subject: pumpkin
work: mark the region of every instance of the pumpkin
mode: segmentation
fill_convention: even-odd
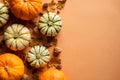
[[[10,27],[9,25],[5,31],[4,36],[4,37],[7,47],[10,48],[10,49],[15,51],[24,49],[27,45],[28,46],[31,39],[31,37],[30,32],[28,28],[21,24],[12,24]]]
[[[32,67],[38,68],[46,66],[47,62],[49,62],[50,58],[49,52],[47,48],[43,46],[35,45],[37,46],[33,46],[30,50],[27,55],[27,60],[30,64]]]
[[[0,27],[1,27],[5,24],[6,24],[9,18],[8,12],[9,12],[7,7],[5,6],[6,5],[0,2]]]
[[[51,68],[49,69],[42,73],[44,74],[40,75],[39,80],[67,80],[64,73],[63,72],[63,71],[58,70],[54,68]]]
[[[22,75],[23,77],[24,71],[24,65],[22,60],[17,56],[13,54],[9,53],[5,53],[5,54],[0,55],[0,80],[21,80]]]
[[[51,12],[43,14],[43,17],[42,15],[39,21],[39,26],[40,32],[44,35],[48,36],[52,36],[52,37],[56,36],[59,31],[60,31],[62,26],[62,22],[60,16],[54,13]]]
[[[16,17],[21,19],[24,20],[31,20],[38,16],[42,9],[42,0],[9,0],[10,8],[12,12]]]

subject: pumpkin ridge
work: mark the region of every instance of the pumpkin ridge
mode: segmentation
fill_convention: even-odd
[[[51,32],[51,29],[52,28],[48,27],[48,31],[47,29],[45,36],[46,35],[50,36],[53,35],[48,33]]]
[[[0,60],[0,62],[3,64],[1,65],[0,66],[2,66],[6,64],[4,62]]]
[[[55,14],[52,20],[54,23],[54,19],[56,15]]]
[[[16,4],[12,6],[11,11],[12,9],[12,12],[17,9],[15,8],[19,5],[18,10],[17,8],[18,12],[17,10],[17,16],[15,17],[19,18],[21,13],[21,9],[20,11],[19,8],[20,8],[24,5],[22,4],[20,4],[16,3]],[[15,15],[16,15],[16,13],[12,13]]]
[[[45,50],[41,52],[42,57],[43,56],[46,56],[50,54],[46,54],[45,53],[49,51],[46,49]],[[43,55],[44,53],[45,55]]]
[[[25,26],[23,26],[19,24],[19,27],[21,27],[18,31],[19,35],[20,34],[22,30]]]
[[[34,46],[35,51],[36,55],[40,54],[36,51],[36,47],[37,47],[39,46]]]
[[[22,37],[18,37],[20,38],[27,41],[31,41]]]
[[[29,53],[34,54],[32,51],[29,51]]]
[[[43,46],[39,49],[42,49],[40,51],[41,53],[48,48],[45,47]]]
[[[8,12],[3,12],[1,13],[0,11],[0,15],[3,14],[8,14],[10,12],[6,11]]]
[[[18,34],[21,36],[25,34],[31,34],[28,32],[24,32],[26,33]]]
[[[35,10],[35,13],[39,13],[37,11],[31,3],[32,2],[29,3],[33,9],[34,12]]]
[[[11,44],[9,46],[7,45],[10,49],[14,40],[12,40]],[[11,37],[11,39],[12,39],[12,38]],[[8,41],[8,40],[7,39],[7,41]]]
[[[46,52],[46,50],[41,53],[45,53],[43,54],[45,55],[41,54],[43,56],[49,56],[49,54],[45,54],[47,51],[48,53],[48,49]]]
[[[50,13],[48,13],[48,20],[53,22],[50,18]],[[55,14],[54,16],[56,16]],[[54,19],[54,18],[53,17],[53,19]]]
[[[9,73],[11,74],[10,76],[14,76],[14,78],[15,80],[19,80],[17,78],[19,78],[20,79],[20,76],[22,76],[19,74],[20,73],[15,71],[15,70],[12,70],[12,73],[10,72]],[[17,76],[17,78],[17,79],[15,74],[17,73],[17,74],[19,74],[19,76]],[[15,69],[14,66],[13,69]],[[15,74],[14,73],[15,73]]]
[[[49,32],[49,26],[46,31],[45,35],[47,35],[48,30]]]
[[[3,14],[8,14],[8,12],[4,12],[0,13],[0,15]]]
[[[0,8],[0,11],[3,7],[7,7],[4,5],[3,4]]]
[[[21,16],[18,18],[25,19],[23,18],[27,19],[28,16],[29,18],[29,15],[28,10],[29,12],[28,8],[28,4],[27,6],[28,2],[24,2],[22,5],[21,9],[20,7],[21,12],[19,13],[22,13],[18,16]],[[20,15],[22,14],[22,16]],[[22,10],[22,8],[23,8],[23,9]]]
[[[3,26],[4,23],[2,23],[1,19],[0,22]]]
[[[7,33],[11,35],[12,35],[14,34],[7,32],[9,31],[4,31]]]
[[[43,15],[42,18],[44,18],[48,23],[48,21]],[[44,21],[40,20],[43,22],[44,22]],[[46,23],[47,22],[45,22],[45,23]]]
[[[28,6],[29,15],[30,15],[28,19],[33,19],[32,15],[33,16],[37,15],[36,14],[36,11],[35,10],[31,4],[26,5]],[[33,14],[34,12],[34,15]]]
[[[7,22],[4,18],[0,18],[1,25],[2,23],[3,25]],[[4,21],[6,22],[1,22]]]
[[[9,20],[5,18],[0,15],[0,18],[3,18],[5,20]]]
[[[56,30],[52,27],[51,28],[51,34],[52,32],[51,36],[55,36],[57,34]]]
[[[54,21],[54,23],[61,21],[62,20],[56,20],[58,21]]]
[[[39,22],[47,24],[46,23],[46,22],[40,20]]]
[[[46,26],[41,27],[43,28],[39,27],[40,29],[40,30],[45,27],[48,27]]]
[[[14,36],[16,33],[13,28],[15,26],[10,25],[12,26],[10,26],[12,30],[14,32]],[[15,23],[15,25],[16,25],[16,24]]]
[[[39,14],[40,11],[36,8],[36,4],[34,7],[34,3],[39,4],[35,2],[30,2],[30,3],[37,13]]]
[[[12,37],[10,38],[4,40],[7,40],[12,39]]]
[[[40,29],[43,34],[46,35],[49,27],[44,27]],[[44,29],[46,32],[44,34]],[[46,28],[47,28],[47,29],[46,30]]]
[[[26,6],[28,13],[29,18],[30,16],[30,9],[29,11],[28,2]]]
[[[16,44],[16,50],[19,50],[18,45]],[[17,44],[17,40],[15,40],[15,41]]]
[[[36,2],[41,4],[43,2],[39,0],[40,1],[35,0],[31,0],[31,2]]]
[[[25,48],[26,46],[21,40],[23,39],[19,40],[22,44]]]
[[[48,61],[44,59],[41,57],[40,59],[45,62],[47,63],[49,60]]]
[[[15,44],[15,46],[12,45],[17,41],[15,40],[14,39],[10,47],[11,49],[16,51],[17,49],[17,44]],[[14,47],[14,49],[12,48]]]

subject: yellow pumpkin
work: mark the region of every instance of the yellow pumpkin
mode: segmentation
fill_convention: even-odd
[[[22,60],[17,56],[13,54],[9,53],[5,53],[5,54],[0,55],[0,80],[20,80],[24,73],[24,65]]]
[[[5,29],[4,37],[7,47],[10,48],[10,49],[15,51],[24,49],[27,45],[28,46],[31,39],[31,35],[29,29],[23,25],[21,24],[11,24],[13,25],[8,26],[6,30]]]
[[[38,16],[40,12],[42,9],[42,0],[11,0],[9,1],[11,10],[14,15],[18,18],[25,20],[31,20]]]
[[[42,73],[44,74],[40,75],[39,80],[67,80],[64,73],[63,72],[63,71],[58,70],[54,68],[51,68],[46,71]]]

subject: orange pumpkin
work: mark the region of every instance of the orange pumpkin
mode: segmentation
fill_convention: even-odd
[[[54,68],[51,68],[46,71],[42,73],[44,74],[40,75],[40,76],[39,80],[67,80],[63,72],[63,71],[58,70]]]
[[[31,20],[39,15],[39,14],[42,9],[42,0],[9,0],[10,7],[12,12],[16,17],[21,19],[24,20]]]
[[[17,56],[13,54],[9,53],[5,53],[5,54],[0,55],[0,80],[20,80],[24,73],[24,65],[21,59]]]

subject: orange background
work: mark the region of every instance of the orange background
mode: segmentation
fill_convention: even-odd
[[[59,46],[63,49],[62,56],[63,71],[65,72],[68,78],[68,80],[120,80],[120,0],[67,0],[66,6],[65,7],[61,14],[61,15],[63,22],[63,26],[62,30],[59,35]]]
[[[62,17],[63,25],[62,29],[59,35],[58,36],[58,46],[62,48],[63,51],[61,56],[62,58],[63,71],[64,71],[68,79],[69,80],[120,80],[120,0],[67,0],[66,6],[60,15]],[[43,2],[46,2],[51,0],[43,0]]]

